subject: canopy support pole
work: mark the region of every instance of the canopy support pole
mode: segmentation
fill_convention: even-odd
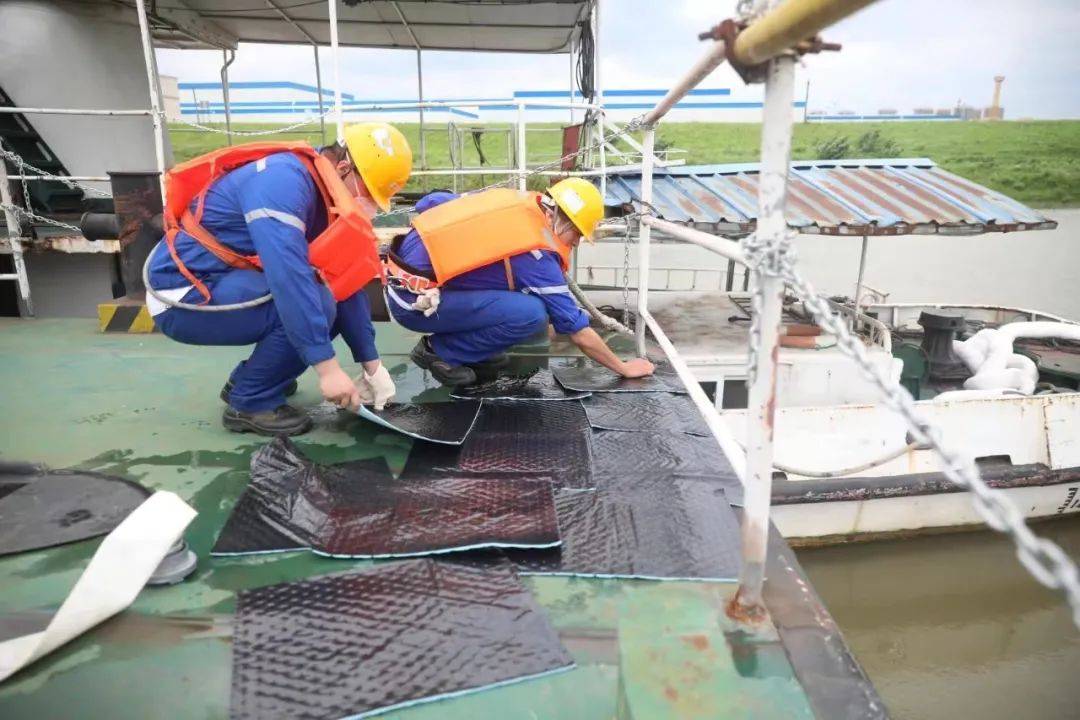
[[[226,128],[226,140],[228,145],[232,146],[231,120],[228,68],[234,62],[236,54],[236,50],[222,50],[223,56],[223,64],[220,71],[222,86]]]
[[[344,124],[341,87],[339,50],[337,8],[337,0],[328,0],[330,30],[332,71],[334,83],[334,112],[336,128],[336,139],[339,144],[344,143]]]
[[[164,133],[161,109],[162,103],[156,76],[156,64],[154,60],[154,53],[147,14],[144,0],[136,0],[136,5],[149,92],[155,144],[155,157],[157,170],[159,174],[159,186],[163,203],[165,198],[164,177],[165,168],[164,151]]]

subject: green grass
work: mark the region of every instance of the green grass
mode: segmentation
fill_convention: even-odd
[[[1080,206],[1080,121],[954,122],[896,122],[878,123],[797,123],[793,141],[793,159],[817,159],[819,145],[840,135],[848,138],[853,148],[860,136],[875,129],[898,147],[903,157],[928,157],[946,169],[1037,208]],[[658,146],[685,149],[687,164],[755,162],[759,155],[760,125],[747,123],[667,123],[659,126]],[[555,123],[530,124],[528,163],[536,164],[553,160],[560,154],[561,139]],[[176,161],[182,161],[224,144],[223,135],[189,132],[187,128],[172,126],[171,135]],[[433,167],[449,165],[448,141],[446,132],[426,132],[428,163]],[[505,139],[499,135],[486,135],[482,145],[490,165],[508,165]],[[451,178],[414,178],[409,189],[428,189],[451,186]],[[461,189],[497,181],[499,175],[461,178]],[[418,157],[418,126],[414,123],[400,123]],[[260,139],[305,139],[318,145],[321,136],[316,132]],[[477,165],[479,158],[471,142],[466,143],[464,157],[466,165]],[[240,129],[266,129],[266,125],[236,125]]]

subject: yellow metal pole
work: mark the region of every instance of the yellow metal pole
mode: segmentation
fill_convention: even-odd
[[[820,31],[870,4],[876,0],[787,0],[752,24],[737,37],[732,53],[738,61],[747,65],[756,65],[764,62],[791,48],[801,41],[809,39]]]

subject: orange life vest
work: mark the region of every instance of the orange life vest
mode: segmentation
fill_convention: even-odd
[[[230,267],[262,270],[258,255],[242,255],[223,244],[201,225],[206,194],[213,183],[223,175],[246,164],[276,153],[291,152],[302,161],[314,180],[328,213],[328,226],[308,247],[309,261],[326,283],[337,300],[344,300],[354,294],[382,272],[374,229],[358,202],[348,191],[331,162],[305,142],[257,142],[219,149],[176,166],[165,174],[166,201],[163,213],[166,244],[171,257],[182,275],[197,288],[204,298],[204,304],[210,300],[210,291],[181,261],[175,249],[175,239],[181,229]],[[194,213],[189,210],[193,200],[197,200]]]
[[[460,197],[437,206],[418,215],[412,224],[428,252],[435,276],[432,286],[436,287],[453,278],[475,269],[501,261],[505,264],[510,289],[514,289],[509,260],[512,256],[536,250],[557,251],[564,272],[569,269],[571,248],[554,237],[547,217],[540,204],[542,194],[503,188],[497,188]]]

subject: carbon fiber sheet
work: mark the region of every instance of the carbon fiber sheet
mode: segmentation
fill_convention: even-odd
[[[306,720],[333,720],[359,717],[569,669],[574,665],[545,616],[507,563],[475,568],[425,559],[383,564],[367,571],[350,572],[241,592],[234,640],[231,716],[238,719],[299,718]]]
[[[523,376],[502,376],[490,382],[457,389],[451,392],[451,397],[461,399],[506,400],[579,400],[589,396],[589,392],[578,392],[565,390],[555,379],[551,371],[546,369],[541,369]]]
[[[459,477],[481,475],[542,476],[552,478],[559,487],[592,488],[591,432],[584,410],[579,402],[555,402],[528,400],[508,403],[485,402],[474,429],[460,449],[414,444],[401,478],[408,479],[452,475]]]
[[[678,432],[712,437],[709,429],[697,408],[688,396],[665,393],[599,393],[582,402],[593,429],[637,432]]]
[[[669,365],[665,363],[658,363],[653,375],[647,377],[630,379],[624,378],[605,368],[594,364],[583,365],[576,367],[560,367],[552,371],[558,383],[568,390],[595,393],[667,392],[685,394],[686,389]]]
[[[365,419],[414,438],[442,444],[461,445],[472,428],[480,409],[480,403],[476,401],[413,404],[409,403],[399,403],[389,404],[381,411],[361,405],[359,414]]]
[[[370,558],[427,554],[478,547],[551,547],[559,542],[551,485],[520,478],[437,477],[419,481],[399,481],[392,477],[381,459],[326,466],[317,465],[302,456],[287,440],[277,439],[258,452],[252,461],[252,479],[212,552],[217,555],[275,551],[307,547],[321,554],[345,557]]]
[[[693,480],[669,479],[665,481],[638,485],[633,490],[584,492],[563,490],[556,493],[556,504],[563,543],[559,548],[548,550],[511,550],[504,553],[523,574],[562,575],[670,580],[685,579],[720,581],[732,581],[738,577],[741,560],[739,523],[722,490]],[[484,567],[498,561],[499,555],[483,552],[460,556],[467,562]]]

